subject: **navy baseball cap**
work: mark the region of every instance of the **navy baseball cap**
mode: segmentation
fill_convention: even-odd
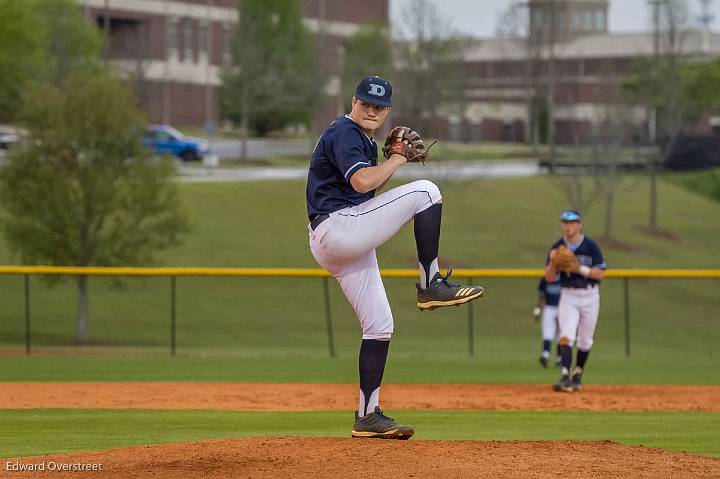
[[[581,215],[578,211],[574,210],[566,210],[561,213],[560,220],[566,222],[582,221],[581,220]]]
[[[390,99],[392,95],[392,87],[390,82],[378,76],[369,76],[362,79],[357,86],[355,96],[357,99],[371,104],[389,107],[392,106]]]

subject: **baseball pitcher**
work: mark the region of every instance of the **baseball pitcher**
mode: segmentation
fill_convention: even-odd
[[[310,249],[317,263],[337,279],[360,324],[362,335],[359,356],[360,395],[352,437],[407,439],[415,433],[412,426],[398,425],[379,408],[379,394],[393,328],[393,319],[376,258],[376,249],[396,234],[403,225],[412,221],[418,257],[420,280],[417,284],[417,307],[424,311],[446,306],[465,304],[483,296],[482,287],[454,285],[448,282],[450,274],[442,275],[439,270],[438,259],[442,206],[442,196],[437,186],[428,180],[415,181],[378,194],[397,169],[407,163],[424,162],[427,158],[427,149],[418,133],[407,127],[395,127],[388,135],[383,146],[384,162],[378,162],[378,149],[372,134],[382,126],[391,108],[392,85],[388,81],[377,76],[369,76],[360,81],[353,96],[351,112],[334,120],[320,137],[314,149],[309,167],[306,195]]]

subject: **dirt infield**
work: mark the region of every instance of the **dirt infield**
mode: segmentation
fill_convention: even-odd
[[[623,445],[607,441],[390,441],[335,438],[258,437],[129,447],[101,451],[6,459],[0,460],[0,477],[107,478],[338,478],[398,477],[402,478],[551,477],[654,478],[720,477],[720,459],[685,453]],[[1,382],[0,408],[95,408],[206,409],[272,411],[351,410],[357,402],[357,386],[333,384],[248,384]],[[389,409],[425,409],[523,411],[585,410],[591,411],[720,411],[720,386],[589,385],[582,393],[568,394],[554,393],[548,385],[403,385],[383,385],[383,406]],[[103,470],[92,472],[59,472],[58,465],[68,468],[89,465]],[[22,468],[41,466],[45,471],[22,472]]]
[[[352,410],[357,402],[357,386],[342,384],[283,384],[143,383],[4,382],[0,399],[0,408],[128,408],[151,409],[202,409],[275,411]],[[439,409],[462,410],[535,411],[569,410],[584,411],[703,411],[720,412],[720,386],[711,385],[589,385],[579,394],[562,394],[553,392],[549,385],[405,385],[389,384],[382,387],[382,407],[389,409]]]
[[[541,477],[584,478],[687,478],[720,476],[720,459],[640,447],[627,446],[605,441],[596,442],[564,441],[393,441],[329,438],[281,438],[253,438],[143,446],[75,454],[15,458],[10,462],[22,465],[49,464],[102,464],[102,472],[72,473],[5,472],[5,462],[0,470],[0,477],[24,478],[28,477],[153,478],[363,478],[391,477],[408,478],[467,478],[490,477],[517,478]]]

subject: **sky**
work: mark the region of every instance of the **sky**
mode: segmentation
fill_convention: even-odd
[[[459,32],[479,37],[485,37],[494,36],[498,13],[504,11],[511,4],[513,0],[428,0],[440,11],[442,16]],[[651,27],[651,20],[646,0],[610,0],[610,10],[609,27],[611,32],[648,31]],[[720,0],[712,0],[711,5],[711,12],[715,18],[712,25],[714,31],[720,30]],[[392,21],[396,21],[401,6],[412,0],[390,0],[390,13]],[[687,0],[694,20],[699,13],[700,2],[696,0]]]

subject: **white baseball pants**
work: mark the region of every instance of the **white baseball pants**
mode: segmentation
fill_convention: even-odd
[[[560,338],[567,338],[569,346],[575,343],[578,349],[589,352],[593,344],[593,337],[597,324],[599,312],[600,297],[598,285],[587,289],[571,288],[562,288],[558,312],[560,316],[558,320],[560,332]]]
[[[558,306],[545,305],[543,309],[541,324],[541,331],[543,340],[554,341],[558,339]]]
[[[313,231],[308,225],[310,249],[317,262],[337,279],[345,295],[355,312],[362,328],[363,339],[389,340],[393,332],[393,318],[378,266],[375,249],[395,235],[402,226],[412,220],[414,216],[442,200],[438,186],[427,180],[419,180],[387,191],[360,205],[346,208],[332,213]]]

